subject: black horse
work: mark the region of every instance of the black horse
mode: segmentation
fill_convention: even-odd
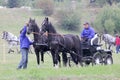
[[[40,30],[38,26],[35,22],[35,20],[33,20],[30,18],[28,25],[29,23],[29,25],[27,29],[27,32],[28,34],[33,33],[34,38],[34,42],[33,45],[34,49],[37,59],[37,64],[40,65],[40,59],[39,61],[40,58],[39,53],[41,53],[41,61],[44,62],[44,53],[47,51],[49,51],[49,47],[47,45],[47,36],[45,35],[41,35]],[[41,37],[42,37],[42,38],[41,39]],[[44,43],[43,44],[43,42],[44,42]]]
[[[53,58],[53,63],[55,67],[58,65],[58,58],[59,52],[63,52],[64,53],[63,56],[64,62],[67,62],[66,53],[70,53],[71,56],[73,60],[77,65],[79,61],[81,65],[81,58],[82,54],[79,54],[83,52],[81,52],[81,48],[80,44],[81,45],[79,37],[76,35],[69,34],[63,35],[58,34],[55,29],[49,21],[48,18],[44,18],[46,19],[43,21],[41,30],[43,34],[44,33],[47,32],[48,34],[48,45],[50,48],[51,53]]]

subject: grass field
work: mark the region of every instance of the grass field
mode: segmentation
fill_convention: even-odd
[[[40,68],[37,67],[36,58],[35,54],[29,54],[29,58],[28,69],[24,70],[16,70],[16,69],[21,57],[21,55],[16,53],[16,52],[12,54],[7,54],[7,51],[8,47],[5,41],[0,38],[0,75],[0,80],[120,80],[120,54],[115,54],[113,53],[114,64],[112,65],[105,66],[103,65],[99,66],[77,67],[75,66],[71,68],[67,67],[66,68],[62,67],[58,69],[53,68],[52,65],[52,60],[50,55],[46,54],[45,57],[45,63],[43,64],[41,64]],[[44,17],[45,16],[39,16],[35,14],[34,15],[34,11],[31,11],[19,9],[0,9],[0,33],[5,30],[13,33],[14,34],[19,35],[19,31],[22,27],[27,20],[28,22],[29,17],[33,17],[36,18],[37,23],[40,25]],[[59,30],[60,33],[70,33],[68,32]],[[72,33],[79,34],[75,32],[74,32],[70,32]]]
[[[52,62],[51,55],[50,57],[47,53],[45,56],[45,62],[43,65],[42,63],[39,69],[36,64],[36,59],[34,54],[29,54],[29,60],[28,69],[24,70],[16,70],[16,68],[19,62],[21,55],[19,54],[5,54],[6,59],[4,61],[3,56],[3,54],[1,54],[0,57],[1,57],[0,66],[0,80],[58,80],[56,79],[61,80],[82,80],[80,79],[85,80],[120,80],[120,65],[119,61],[120,63],[119,57],[120,59],[120,55],[118,55],[114,54],[113,59],[114,57],[114,64],[112,65],[104,66],[100,65],[102,66],[95,66],[91,67],[93,66],[83,67],[77,67],[75,66],[71,68],[67,67],[66,68],[62,67],[58,69],[53,68],[52,66]]]

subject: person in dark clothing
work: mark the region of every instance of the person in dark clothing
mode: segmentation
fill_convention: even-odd
[[[22,56],[21,60],[17,68],[18,69],[23,69],[21,68],[26,69],[27,68],[28,58],[28,54],[29,48],[32,43],[28,38],[26,35],[27,28],[28,24],[26,22],[26,24],[20,32],[20,49]]]

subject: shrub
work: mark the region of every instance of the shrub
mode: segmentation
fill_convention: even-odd
[[[79,31],[80,22],[80,18],[77,12],[75,12],[69,9],[62,9],[64,10],[60,10],[56,12],[55,17],[58,22],[58,26],[61,26],[59,27],[65,30],[74,31]]]
[[[19,7],[19,0],[8,0],[8,2],[7,6],[10,8]]]
[[[115,6],[114,7],[106,6],[108,7],[104,7],[102,11],[98,14],[94,23],[94,25],[98,31],[99,30],[101,32],[107,31],[105,32],[109,33],[114,33],[114,31],[120,32],[120,27],[119,29],[120,25],[120,9]]]
[[[49,16],[53,14],[54,10],[54,4],[53,0],[38,0],[37,3],[36,3],[38,8],[42,9],[44,14],[47,16]]]

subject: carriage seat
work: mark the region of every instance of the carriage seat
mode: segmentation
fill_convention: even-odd
[[[90,46],[89,42],[82,42],[81,45],[82,45],[82,49],[89,49],[90,47]]]
[[[95,44],[93,45],[91,46],[100,47],[104,44]]]

